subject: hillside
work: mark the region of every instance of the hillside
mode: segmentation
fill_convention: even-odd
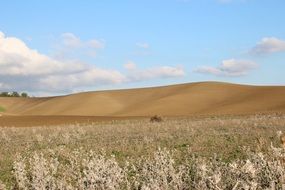
[[[252,86],[213,82],[202,82],[160,87],[136,89],[120,90],[89,92],[56,97],[42,98],[0,98],[0,104],[5,110],[4,115],[66,115],[89,116],[148,116],[156,114],[166,116],[184,116],[196,114],[243,114],[274,111],[285,112],[285,86]]]

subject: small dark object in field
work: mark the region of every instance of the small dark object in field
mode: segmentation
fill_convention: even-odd
[[[150,122],[162,122],[163,121],[161,117],[156,115],[154,117],[153,115],[150,119]]]

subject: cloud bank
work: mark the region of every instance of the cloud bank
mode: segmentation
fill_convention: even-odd
[[[80,61],[73,61],[67,60],[63,61],[40,53],[37,50],[31,49],[20,39],[13,37],[7,37],[0,31],[0,91],[22,91],[52,93],[67,93],[75,91],[78,89],[90,88],[110,84],[120,84],[134,81],[135,80],[144,80],[171,77],[176,77],[183,76],[184,72],[183,70],[173,67],[166,66],[143,70],[136,69],[132,70],[130,66],[125,73],[115,70],[100,68],[92,64],[88,64]],[[104,48],[105,44],[101,41],[91,40],[87,42],[83,42],[74,35],[70,33],[63,34],[63,41],[65,45],[71,48],[77,48],[83,46],[90,46],[96,49]]]

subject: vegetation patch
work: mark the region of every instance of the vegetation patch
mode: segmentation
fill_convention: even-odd
[[[16,92],[0,92],[0,97],[21,97],[26,98],[30,96],[25,92],[20,92],[22,93]]]
[[[133,120],[121,120],[84,124],[32,127],[6,127],[0,128],[0,189],[40,189],[44,190],[63,189],[124,189],[189,189],[193,190],[208,189],[216,190],[225,189],[281,189],[285,176],[285,168],[284,163],[285,157],[284,136],[281,131],[285,131],[285,115],[281,114],[265,115],[235,116],[224,118],[163,118],[163,122],[153,123],[149,122],[149,118]]]
[[[5,112],[5,108],[1,106],[0,107],[0,112]]]
[[[150,119],[150,122],[162,122],[163,121],[162,117],[161,117],[157,115],[154,115],[156,116],[152,116]]]

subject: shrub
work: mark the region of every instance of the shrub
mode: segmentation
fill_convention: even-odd
[[[163,122],[162,117],[155,115],[156,116],[152,116],[150,119],[150,122],[162,122],[162,120]]]

